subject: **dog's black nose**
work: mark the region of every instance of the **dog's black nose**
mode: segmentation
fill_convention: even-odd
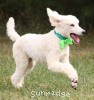
[[[85,34],[85,30],[83,30],[82,32],[83,36]]]

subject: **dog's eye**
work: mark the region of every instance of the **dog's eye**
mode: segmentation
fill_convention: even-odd
[[[72,26],[74,27],[74,24],[69,25]]]

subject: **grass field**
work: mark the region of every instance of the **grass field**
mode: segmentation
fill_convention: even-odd
[[[44,66],[46,65],[38,64],[37,64],[35,68],[32,72],[32,73],[26,76],[25,80],[25,84],[23,88],[21,89],[15,89],[12,85],[10,81],[10,77],[14,71],[15,67],[15,65],[14,61],[12,57],[12,42],[7,38],[0,38],[0,100],[94,100],[94,37],[93,35],[89,35],[81,38],[81,42],[79,46],[75,45],[71,46],[70,60],[71,62],[77,70],[79,75],[79,81],[77,90],[73,90],[70,85],[70,81],[68,79],[64,74],[56,73],[50,71]]]

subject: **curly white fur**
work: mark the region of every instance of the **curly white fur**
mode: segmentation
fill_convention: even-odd
[[[77,86],[78,76],[76,71],[70,63],[69,60],[69,45],[66,46],[63,50],[60,48],[59,41],[60,41],[58,37],[54,34],[54,30],[55,30],[59,33],[68,38],[72,38],[70,37],[70,33],[76,33],[80,35],[81,35],[84,30],[80,27],[79,26],[79,21],[75,16],[69,15],[66,16],[60,15],[55,11],[50,10],[52,9],[47,8],[47,13],[49,17],[49,19],[51,23],[51,25],[55,27],[55,29],[46,34],[27,34],[20,37],[17,32],[16,32],[14,27],[15,27],[14,19],[11,17],[8,22],[7,25],[7,34],[14,43],[13,48],[13,55],[16,65],[16,70],[14,74],[12,75],[11,80],[13,85],[18,88],[23,86],[24,82],[24,77],[27,71],[34,68],[36,62],[47,62],[48,68],[48,69],[56,72],[60,72],[63,73],[68,76],[72,83],[72,85],[75,89]],[[74,24],[76,26],[72,28],[71,28],[70,24]]]

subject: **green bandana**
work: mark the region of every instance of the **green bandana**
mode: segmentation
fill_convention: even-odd
[[[62,36],[62,35],[58,33],[54,30],[54,34],[60,39],[60,46],[63,50],[66,46],[67,45],[72,45],[73,44],[73,40]]]

